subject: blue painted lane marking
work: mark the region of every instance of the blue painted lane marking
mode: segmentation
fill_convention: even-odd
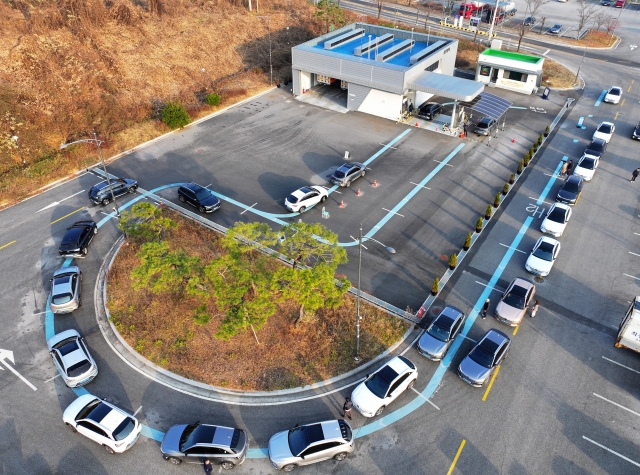
[[[256,459],[261,458],[267,458],[268,456],[268,449],[266,448],[250,448],[247,454],[247,458],[252,458]]]
[[[161,442],[162,441],[165,434],[164,432],[154,429],[143,424],[142,426],[141,435],[150,438],[159,442]]]
[[[600,95],[598,99],[595,104],[596,107],[598,107],[604,98],[608,91],[607,90],[603,90]]]
[[[45,337],[47,341],[55,335],[54,324],[54,315],[50,308],[51,294],[49,293],[47,300],[46,306],[45,317]]]
[[[568,160],[568,156],[563,156],[562,160],[559,163],[554,172],[554,173],[547,183],[544,189],[536,203],[537,205],[541,205],[549,192],[562,167],[564,162]]]

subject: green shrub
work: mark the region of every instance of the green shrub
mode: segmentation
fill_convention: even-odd
[[[495,197],[493,205],[495,208],[499,207],[499,206],[501,202],[501,194],[502,193],[498,192]]]
[[[486,209],[485,214],[485,219],[489,219],[492,216],[493,212],[493,208],[491,204],[489,204]]]
[[[196,324],[201,325],[205,325],[210,321],[211,317],[207,311],[207,307],[205,303],[197,307],[193,318]]]
[[[221,100],[220,96],[218,94],[212,93],[207,95],[205,99],[206,103],[211,106],[217,106],[220,104]]]
[[[449,259],[449,265],[451,268],[455,268],[457,265],[457,254],[455,253],[451,255]]]
[[[506,182],[503,187],[502,194],[505,195],[508,193],[510,188],[510,184],[507,182]]]
[[[516,174],[511,174],[509,181],[509,184],[513,184],[514,183],[516,178]]]
[[[434,280],[434,282],[431,289],[432,294],[436,295],[439,291],[440,281],[439,277]]]
[[[465,249],[469,249],[471,245],[472,241],[472,234],[471,232],[467,234],[463,247]]]
[[[476,223],[476,231],[478,232],[482,229],[484,221],[482,217],[479,217]]]
[[[524,160],[521,160],[521,161],[518,166],[517,173],[517,174],[521,174],[525,165],[524,164]]]
[[[178,102],[168,102],[162,112],[162,120],[166,125],[172,129],[182,128],[191,122],[191,120],[184,106]]]

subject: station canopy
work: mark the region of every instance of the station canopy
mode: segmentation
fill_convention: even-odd
[[[471,80],[432,72],[424,72],[408,81],[405,85],[410,89],[453,99],[459,101],[473,101],[484,89],[484,84],[478,81]]]
[[[470,101],[459,104],[464,107],[467,107],[484,115],[497,120],[504,115],[512,104],[512,102],[498,96],[486,92],[482,92],[477,97]]]

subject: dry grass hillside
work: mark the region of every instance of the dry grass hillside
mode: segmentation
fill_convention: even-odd
[[[109,156],[165,131],[157,118],[166,101],[182,101],[193,119],[214,110],[203,102],[206,93],[221,94],[223,106],[268,86],[269,56],[268,20],[257,15],[269,15],[275,80],[287,81],[290,77],[290,47],[323,32],[325,26],[314,18],[315,7],[304,0],[259,0],[259,14],[255,11],[257,0],[253,0],[253,13],[239,0],[31,0],[5,0],[0,2],[0,206],[25,196],[31,191],[96,160],[96,151],[90,146],[59,153],[58,147],[61,142],[84,138],[94,131],[105,141],[105,155]]]

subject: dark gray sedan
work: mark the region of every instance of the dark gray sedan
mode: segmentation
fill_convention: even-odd
[[[463,360],[458,367],[458,375],[467,383],[475,387],[480,387],[486,383],[495,369],[506,357],[510,347],[511,341],[507,335],[495,329],[490,329]]]
[[[440,361],[445,355],[455,338],[461,330],[465,322],[466,316],[462,311],[452,306],[446,306],[434,320],[421,337],[418,343],[417,349],[424,356],[435,361]]]
[[[171,427],[166,433],[161,444],[161,452],[164,459],[177,465],[183,462],[201,464],[200,458],[209,459],[212,464],[218,464],[223,469],[231,469],[244,462],[248,449],[248,438],[245,430],[234,428],[196,423],[190,424],[182,424]]]
[[[78,266],[70,266],[61,268],[55,271],[52,280],[51,278],[52,286],[50,301],[50,309],[55,314],[69,313],[81,306],[81,289],[82,273]]]
[[[344,164],[341,166],[331,175],[330,180],[332,183],[341,187],[349,187],[351,183],[360,177],[365,176],[366,170],[364,164],[354,162]]]
[[[556,201],[570,205],[575,205],[578,201],[583,187],[584,181],[581,177],[574,175],[568,177],[562,187],[557,194]]]

